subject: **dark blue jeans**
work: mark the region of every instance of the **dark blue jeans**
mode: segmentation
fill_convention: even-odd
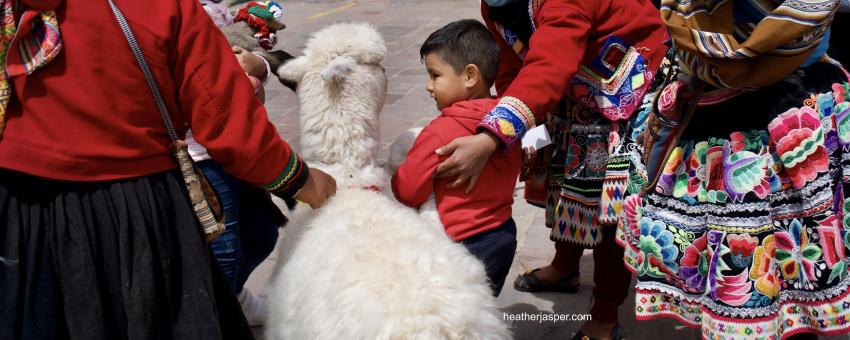
[[[498,296],[503,286],[514,257],[517,245],[516,235],[517,231],[514,219],[510,218],[498,228],[481,233],[460,241],[469,251],[470,253],[483,262],[494,296]]]
[[[225,216],[225,232],[210,244],[216,259],[226,279],[237,294],[241,291],[251,272],[268,257],[274,249],[278,236],[278,226],[272,223],[266,211],[256,204],[252,204],[247,188],[250,184],[244,183],[226,173],[218,164],[211,160],[207,160],[196,163],[216,192],[221,202]]]

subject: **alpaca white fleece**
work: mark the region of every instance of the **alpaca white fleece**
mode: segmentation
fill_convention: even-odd
[[[276,275],[275,283],[268,296],[270,306],[266,334],[268,339],[504,339],[510,337],[486,280],[483,265],[460,245],[448,239],[439,225],[434,225],[411,209],[403,207],[386,196],[369,190],[346,189],[339,192],[319,211],[301,211],[295,215],[287,228],[280,259],[285,262]]]
[[[321,209],[313,210],[302,203],[290,217],[268,297],[269,313],[266,323],[266,338],[272,339],[507,339],[510,335],[488,286],[483,265],[462,246],[450,240],[438,223],[397,202],[388,193],[388,171],[377,165],[378,117],[386,92],[386,76],[380,64],[386,49],[380,36],[370,24],[344,23],[330,26],[312,36],[303,55],[281,67],[278,76],[298,83],[297,92],[301,106],[301,154],[310,166],[321,169],[335,177],[339,190]],[[366,187],[384,188],[384,192],[361,189]]]
[[[301,156],[308,160],[318,160],[325,164],[339,164],[351,173],[358,171],[365,164],[374,164],[379,146],[379,135],[378,114],[384,105],[387,85],[386,75],[380,64],[386,51],[382,38],[371,25],[364,23],[342,23],[330,26],[314,33],[308,42],[303,55],[281,66],[278,72],[280,77],[298,83],[297,91],[300,107],[301,141]],[[351,60],[357,63],[351,66]]]

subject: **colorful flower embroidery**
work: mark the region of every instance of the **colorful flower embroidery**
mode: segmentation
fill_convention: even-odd
[[[836,83],[832,85],[832,86],[835,103],[836,105],[845,101],[843,88],[841,84]]]
[[[640,218],[640,229],[639,248],[645,256],[639,271],[642,275],[650,275],[658,277],[662,277],[666,271],[675,270],[677,266],[676,262],[679,252],[678,248],[674,244],[674,237],[672,233],[666,229],[665,224],[661,221],[655,221],[647,217]],[[661,263],[658,263],[660,259]]]
[[[582,158],[583,145],[577,143],[574,136],[570,135],[568,138],[568,143],[566,143],[567,150],[566,151],[565,173],[569,173],[580,166],[582,162],[583,156]]]
[[[724,160],[723,164],[724,170],[725,187],[726,191],[734,201],[742,201],[746,193],[751,192],[755,193],[757,197],[764,199],[770,192],[770,185],[767,175],[767,158],[761,156],[749,151],[739,151],[730,155],[731,146],[727,144],[724,147]]]
[[[750,265],[752,255],[758,243],[758,238],[745,234],[733,234],[727,236],[727,240],[732,256],[732,263],[741,268],[745,268]]]
[[[757,247],[754,252],[752,267],[750,268],[749,275],[751,279],[755,280],[755,290],[769,298],[777,296],[780,287],[779,282],[774,270],[774,260],[776,253],[776,245],[774,235],[768,235],[763,241],[761,246]]]
[[[846,149],[850,144],[850,103],[843,102],[835,106],[833,118],[835,121],[834,125],[835,127],[840,145]]]
[[[711,256],[711,252],[707,248],[707,242],[706,235],[698,238],[684,250],[684,255],[680,261],[679,273],[679,277],[685,281],[690,292],[703,292],[705,288],[708,271],[709,260]]]
[[[677,176],[680,171],[683,164],[682,160],[683,160],[684,149],[681,147],[675,147],[672,151],[663,170],[656,187],[658,191],[665,194],[672,195]]]
[[[810,244],[808,240],[809,236],[802,224],[798,219],[792,219],[789,230],[775,233],[777,246],[776,255],[776,259],[779,264],[782,275],[787,280],[797,279],[800,275],[800,266],[803,266],[804,279],[808,280],[812,280],[816,279],[815,272],[815,262],[821,258],[822,252],[818,245]]]
[[[804,107],[799,109],[793,108],[782,114],[770,123],[768,127],[771,141],[774,145],[784,167],[783,171],[792,183],[794,188],[802,188],[806,183],[815,179],[819,173],[828,170],[828,158],[824,142],[824,135],[817,112],[810,107]]]
[[[843,241],[841,235],[841,230],[838,225],[839,220],[836,215],[830,215],[816,222],[820,225],[817,227],[819,238],[819,242],[820,246],[823,251],[823,258],[828,268],[833,268],[837,263],[845,258],[845,254],[843,246]]]
[[[739,306],[743,305],[749,301],[752,295],[751,289],[753,284],[748,280],[748,276],[746,272],[742,272],[737,275],[731,276],[726,276],[722,277],[718,285],[716,295],[718,299],[732,306]]]

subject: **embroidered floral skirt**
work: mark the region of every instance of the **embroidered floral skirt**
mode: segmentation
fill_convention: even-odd
[[[803,70],[770,88],[743,95],[712,109],[699,108],[687,131],[669,158],[655,190],[646,196],[630,195],[625,202],[625,213],[618,228],[618,242],[625,247],[625,264],[639,276],[636,291],[636,315],[638,319],[673,317],[690,326],[701,327],[704,339],[777,339],[801,332],[812,332],[824,335],[850,332],[850,274],[850,199],[850,158],[850,86],[846,83],[832,84],[842,78],[836,67],[817,65]]]

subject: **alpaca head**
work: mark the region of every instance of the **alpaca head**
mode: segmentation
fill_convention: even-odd
[[[376,162],[379,145],[379,133],[378,115],[383,106],[386,94],[387,77],[381,64],[387,49],[380,35],[372,25],[365,23],[337,23],[320,30],[311,36],[302,55],[286,63],[277,70],[280,79],[297,83],[297,93],[300,105],[301,145],[301,154],[307,161],[331,165],[354,171]]]

